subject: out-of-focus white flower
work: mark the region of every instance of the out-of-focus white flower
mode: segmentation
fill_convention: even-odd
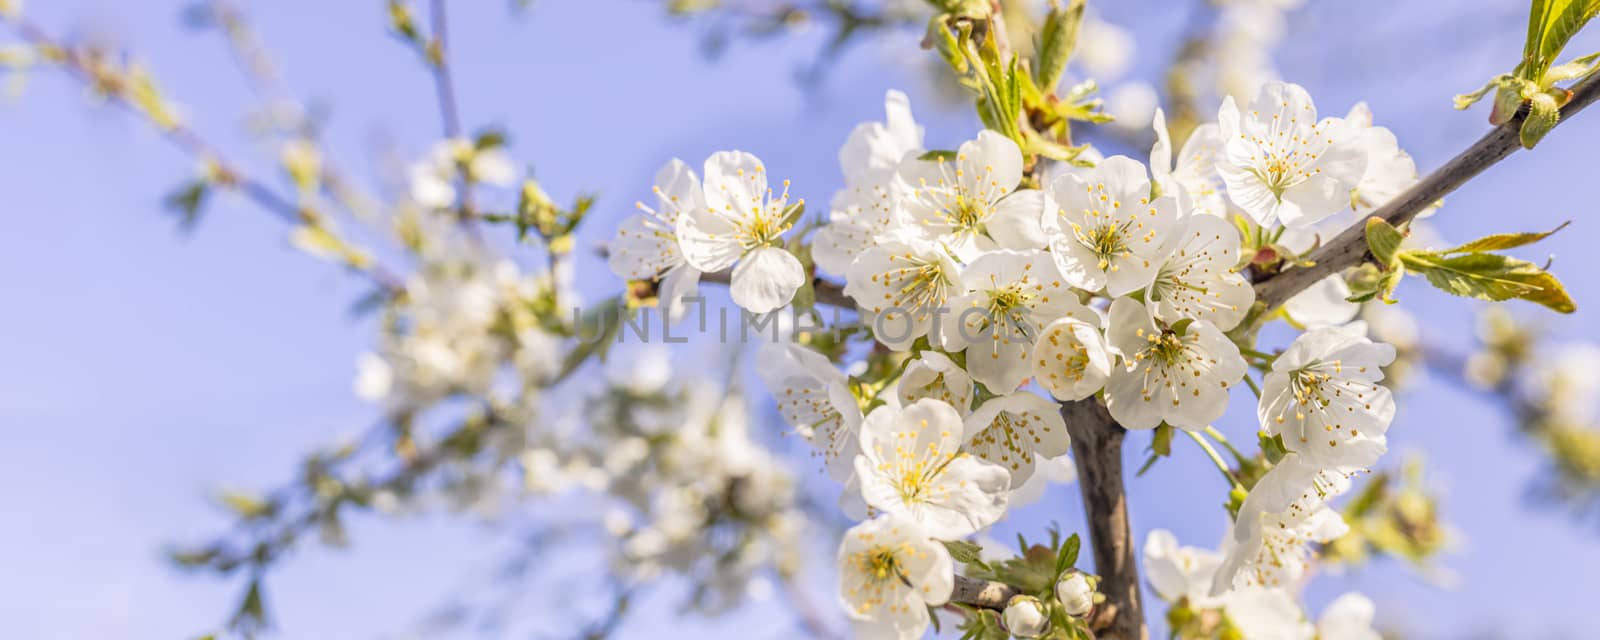
[[[1052,199],[1056,208],[1044,216],[1043,227],[1050,244],[1051,254],[1065,282],[1090,291],[1105,289],[1111,296],[1120,296],[1145,288],[1154,276],[1159,260],[1166,255],[1169,239],[1178,229],[1178,205],[1176,197],[1165,195],[1151,202],[1151,183],[1142,164],[1123,155],[1106,159],[1082,175],[1069,173],[1057,177],[1051,184]]]
[[[946,248],[956,257],[964,261],[974,260],[983,252],[999,248],[1030,249],[1043,247],[1043,236],[1039,228],[1039,217],[1045,206],[1043,194],[1036,190],[1017,190],[1022,174],[1022,154],[1014,141],[991,130],[984,130],[976,139],[961,144],[954,159],[923,160],[915,157],[907,157],[897,170],[898,189],[905,194],[902,203],[909,223],[926,238]]]
[[[1338,326],[1348,323],[1360,312],[1361,304],[1347,301],[1352,292],[1341,274],[1332,274],[1310,286],[1284,303],[1283,309],[1295,323],[1310,328]]]
[[[1068,401],[1082,400],[1098,392],[1104,385],[1111,372],[1111,358],[1104,338],[1097,325],[1078,318],[1061,318],[1045,326],[1040,332],[1033,349],[1033,378],[1056,399]]]
[[[1215,123],[1202,124],[1191,132],[1174,161],[1172,143],[1163,111],[1157,107],[1154,111],[1153,126],[1157,139],[1150,152],[1150,172],[1164,192],[1176,193],[1181,189],[1191,200],[1191,213],[1224,217],[1227,211],[1215,165],[1222,148],[1220,130]]]
[[[1010,476],[1005,468],[961,452],[964,428],[959,414],[946,403],[924,398],[902,409],[881,406],[867,415],[861,426],[861,452],[854,464],[865,502],[876,510],[918,521],[931,537],[949,541],[969,535],[998,521],[1005,513]]]
[[[1317,119],[1317,112],[1306,89],[1294,84],[1268,83],[1243,113],[1231,97],[1225,98],[1217,118],[1225,150],[1216,164],[1231,200],[1259,224],[1268,226],[1280,221],[1287,227],[1306,228],[1350,205],[1350,192],[1361,179],[1368,159],[1356,133],[1340,118]]]
[[[966,371],[944,354],[932,350],[922,352],[917,359],[908,364],[897,383],[896,394],[902,405],[908,405],[920,399],[931,398],[948,403],[964,417],[972,413],[973,381]]]
[[[688,212],[705,208],[705,202],[699,179],[691,168],[681,160],[673,159],[657,172],[652,190],[658,202],[653,208],[641,202],[634,205],[641,211],[622,222],[608,248],[607,265],[613,273],[628,280],[654,280],[660,283],[658,293],[659,305],[671,318],[680,315],[682,298],[695,294],[701,273],[687,262],[679,245],[677,224]]]
[[[1070,438],[1056,404],[1030,392],[1020,391],[1009,395],[993,398],[983,403],[965,422],[966,451],[982,459],[1000,465],[1011,474],[1010,487],[1019,487],[1033,476],[1036,458],[1052,459],[1066,454],[1070,445]]]
[[[1316,632],[1305,619],[1300,607],[1286,591],[1261,587],[1253,587],[1230,593],[1224,600],[1224,611],[1230,624],[1242,637],[1252,640],[1312,640]]]
[[[1367,163],[1363,174],[1352,195],[1351,205],[1356,213],[1364,216],[1374,209],[1387,203],[1417,181],[1419,176],[1415,163],[1410,154],[1400,148],[1398,140],[1391,130],[1373,124],[1373,113],[1364,101],[1353,106],[1345,118],[1347,125],[1357,132],[1359,144],[1367,155]],[[1418,214],[1417,218],[1426,218],[1437,211],[1431,207]]]
[[[1058,601],[1066,613],[1071,616],[1080,617],[1086,616],[1094,606],[1095,587],[1084,573],[1074,570],[1060,577],[1054,585],[1054,592]]]
[[[1033,596],[1017,595],[1009,600],[1002,614],[1002,618],[1006,629],[1013,637],[1028,639],[1037,638],[1043,635],[1049,625],[1049,620],[1040,601]]]
[[[1221,556],[1215,551],[1188,546],[1180,547],[1176,538],[1169,530],[1157,529],[1148,533],[1143,549],[1144,567],[1150,583],[1156,594],[1166,602],[1175,604],[1186,600],[1192,608],[1210,608],[1215,606],[1215,600],[1209,596],[1215,573],[1221,562]]]
[[[1395,405],[1391,392],[1379,383],[1383,378],[1382,368],[1394,361],[1395,350],[1391,345],[1373,342],[1365,336],[1365,326],[1314,329],[1301,335],[1274,361],[1272,371],[1264,379],[1257,413],[1263,429],[1272,434],[1282,434],[1286,446],[1308,460],[1327,466],[1370,467],[1387,448],[1385,434],[1394,417]]]
[[[950,296],[961,286],[961,269],[946,251],[931,243],[908,238],[906,242],[886,242],[865,251],[850,267],[844,293],[854,300],[878,341],[897,351],[906,350],[920,337],[928,335],[937,315],[948,310],[945,305]]]
[[[1070,453],[1053,458],[1044,458],[1036,456],[1034,464],[1035,472],[1019,486],[1013,486],[1008,498],[1008,506],[1013,510],[1036,502],[1042,497],[1050,484],[1069,484],[1077,480],[1077,472]]]
[[[1077,47],[1074,51],[1074,62],[1079,63],[1088,75],[1103,82],[1111,80],[1121,75],[1131,63],[1136,46],[1135,38],[1125,29],[1090,15],[1085,17],[1080,27]]]
[[[1317,640],[1382,640],[1382,635],[1372,627],[1376,612],[1374,603],[1364,595],[1356,592],[1348,592],[1338,597],[1325,608],[1316,625]]]
[[[801,345],[789,343],[769,343],[762,346],[757,358],[757,370],[778,405],[778,409],[786,422],[810,442],[824,460],[824,465],[831,477],[843,482],[853,471],[860,440],[858,430],[862,419],[860,410],[849,390],[849,380],[823,356]]]
[[[1526,381],[1529,395],[1541,403],[1556,418],[1576,424],[1586,424],[1593,420],[1600,409],[1600,348],[1591,343],[1562,345],[1545,359],[1548,365],[1531,369],[1531,379]]]
[[[1130,298],[1118,298],[1110,307],[1107,337],[1111,347],[1121,356],[1122,366],[1114,367],[1106,388],[1106,403],[1111,416],[1127,429],[1151,429],[1164,421],[1173,426],[1191,430],[1203,429],[1225,412],[1230,387],[1244,377],[1247,367],[1236,346],[1214,326],[1203,320],[1191,322],[1183,334],[1157,325],[1143,304]]]
[[[390,393],[394,378],[393,371],[385,360],[374,353],[361,353],[357,360],[357,376],[354,383],[354,389],[358,397],[369,402],[376,402],[384,400]]]
[[[967,369],[973,378],[995,393],[1004,394],[1016,389],[1031,373],[1030,352],[1045,324],[1064,317],[1096,322],[1100,317],[1082,304],[1044,251],[994,250],[969,263],[962,273],[962,294],[950,299],[952,318],[941,319],[940,343],[947,352],[965,350]]]
[[[928,609],[948,602],[954,583],[953,560],[942,544],[932,539],[916,522],[890,515],[863,522],[846,532],[838,553],[841,599],[858,637],[894,640],[914,640],[922,637],[929,623]]]
[[[1106,98],[1106,112],[1113,116],[1115,125],[1128,130],[1141,129],[1150,121],[1154,112],[1158,110],[1159,98],[1154,88],[1148,83],[1140,81],[1133,81],[1121,84],[1112,89]]]
[[[1169,255],[1161,261],[1154,278],[1147,289],[1145,299],[1158,319],[1171,324],[1185,318],[1206,321],[1224,332],[1237,326],[1254,302],[1254,290],[1237,270],[1241,245],[1239,232],[1233,225],[1220,217],[1200,215],[1185,218],[1181,231],[1176,234]]]
[[[454,205],[457,196],[454,184],[460,176],[476,182],[498,186],[508,186],[516,180],[516,169],[509,155],[502,147],[476,148],[471,141],[460,138],[439,141],[433,146],[427,159],[413,164],[408,169],[409,189],[412,200],[424,207],[434,209],[445,209]]]
[[[798,260],[783,247],[782,236],[793,223],[785,218],[789,203],[787,180],[781,195],[774,197],[768,185],[765,167],[756,156],[742,151],[721,151],[713,154],[705,163],[704,192],[706,207],[686,210],[677,223],[678,240],[686,263],[704,273],[731,269],[730,294],[736,304],[752,313],[765,313],[788,304],[796,291],[806,280],[805,270]]]

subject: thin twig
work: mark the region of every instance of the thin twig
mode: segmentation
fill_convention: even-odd
[[[299,225],[310,221],[314,213],[280,195],[265,183],[239,170],[194,130],[181,122],[156,125],[167,140],[189,155],[211,164],[219,175],[215,180],[216,184],[234,189],[263,209],[289,225]],[[18,18],[11,21],[18,34],[33,47],[50,51],[69,74],[92,87],[118,87],[121,82],[120,78],[104,69],[96,62],[86,58],[77,50],[53,39],[31,22]],[[380,263],[375,261],[359,270],[385,290],[396,291],[403,287],[402,280]],[[131,102],[122,90],[109,90],[104,92],[109,101],[142,118],[149,119],[142,109]]]
[[[460,137],[462,129],[449,61],[448,40],[448,21],[445,0],[430,0],[432,39],[429,54],[431,59],[444,136],[451,139]]]

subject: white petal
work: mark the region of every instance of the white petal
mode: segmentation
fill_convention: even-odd
[[[993,238],[1000,248],[1017,250],[1042,249],[1046,247],[1046,239],[1040,223],[1047,208],[1047,199],[1043,191],[1027,189],[1014,192],[1000,201],[986,223],[988,234]]]
[[[731,278],[730,293],[734,302],[749,312],[757,314],[766,313],[786,305],[791,301],[797,289],[805,283],[805,271],[798,259],[782,248],[767,247],[750,252],[735,267]]]
[[[739,219],[749,215],[752,208],[759,209],[764,205],[768,185],[764,165],[755,155],[742,151],[720,151],[711,155],[705,162],[704,185],[706,205],[717,213]]]
[[[1317,282],[1285,302],[1284,309],[1295,322],[1310,328],[1341,325],[1353,319],[1360,310],[1360,304],[1345,300],[1352,294],[1342,275],[1334,274]]]

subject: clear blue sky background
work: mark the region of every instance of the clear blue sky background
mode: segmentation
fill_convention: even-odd
[[[82,88],[54,72],[38,75],[20,100],[0,107],[0,635],[17,638],[176,638],[210,629],[237,597],[238,584],[175,573],[161,561],[160,547],[215,530],[224,521],[205,503],[217,485],[270,486],[282,481],[303,452],[368,425],[375,413],[349,393],[354,356],[371,342],[371,326],[349,318],[360,283],[285,246],[283,227],[239,199],[221,199],[191,238],[177,233],[158,196],[190,174],[194,163],[118,111],[90,107]],[[879,117],[885,88],[908,89],[932,144],[949,147],[976,131],[966,111],[939,110],[904,49],[854,46],[819,86],[806,90],[793,81],[795,69],[814,55],[821,33],[735,47],[708,65],[700,55],[697,32],[664,20],[657,2],[542,0],[522,20],[511,19],[502,2],[453,3],[458,84],[465,120],[509,127],[517,159],[532,164],[559,200],[590,189],[603,195],[592,233],[611,225],[647,192],[650,174],[672,155],[696,162],[714,149],[745,148],[823,203],[839,183],[835,151],[854,123]],[[1427,452],[1450,520],[1465,533],[1463,549],[1443,561],[1462,577],[1456,591],[1441,591],[1388,563],[1322,579],[1306,594],[1314,610],[1345,589],[1361,589],[1375,598],[1385,625],[1426,637],[1583,637],[1599,624],[1593,571],[1600,566],[1600,532],[1577,525],[1560,512],[1528,506],[1524,482],[1535,472],[1538,457],[1510,434],[1510,423],[1496,406],[1444,385],[1423,385],[1405,399],[1391,436],[1394,450]],[[1365,98],[1424,168],[1430,170],[1485,131],[1485,111],[1450,111],[1450,97],[1514,65],[1524,29],[1522,4],[1496,0],[1315,2],[1295,15],[1279,60],[1287,78],[1307,85],[1326,114]],[[278,625],[286,638],[381,638],[402,630],[503,552],[490,528],[442,517],[356,521],[353,550],[302,552],[268,583]],[[331,137],[349,164],[380,136],[419,155],[438,134],[431,84],[415,60],[381,30],[381,2],[243,2],[300,95],[329,100],[335,109]],[[1595,239],[1592,150],[1600,136],[1600,116],[1585,114],[1549,137],[1536,153],[1518,155],[1452,196],[1438,220],[1453,239],[1506,230],[1545,229],[1571,217],[1574,227],[1543,244],[1584,309],[1568,318],[1517,307],[1572,338],[1595,334],[1600,259],[1579,249]],[[189,106],[190,120],[255,173],[271,171],[236,117],[252,103],[215,34],[194,34],[179,25],[180,1],[44,0],[31,1],[30,13],[51,31],[105,34],[138,52],[177,99]],[[1176,530],[1185,543],[1211,545],[1222,534],[1214,472],[1190,448],[1131,484],[1135,528]],[[1172,38],[1188,4],[1137,0],[1103,10],[1111,21],[1138,26],[1140,72],[1153,73],[1177,44]],[[1429,340],[1465,345],[1473,304],[1409,284],[1402,298],[1423,315]],[[659,635],[663,628],[781,637],[783,629],[670,618],[665,597],[649,601],[627,636]],[[1060,487],[1002,530],[1038,531],[1052,519],[1073,530],[1081,526],[1076,487]],[[1251,412],[1238,402],[1224,430],[1238,435],[1253,431]],[[616,284],[597,264],[587,264],[595,290]],[[764,612],[743,611],[736,624],[760,623]],[[1592,33],[1575,50],[1596,49]]]

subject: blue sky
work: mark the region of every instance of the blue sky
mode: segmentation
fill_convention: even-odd
[[[6,170],[0,171],[0,301],[0,428],[6,443],[0,470],[0,614],[10,638],[177,638],[210,629],[237,597],[237,583],[175,573],[160,560],[163,544],[215,531],[224,522],[205,501],[217,485],[261,487],[280,483],[303,452],[364,428],[375,415],[349,392],[355,355],[371,343],[371,326],[347,314],[361,283],[288,247],[279,222],[233,197],[218,200],[193,236],[181,235],[160,206],[160,195],[192,174],[194,163],[119,111],[92,107],[83,88],[56,73],[41,73],[0,114]],[[713,64],[701,57],[697,30],[666,22],[655,3],[636,0],[546,1],[516,20],[498,3],[459,3],[452,16],[459,97],[468,126],[501,125],[512,131],[516,159],[533,167],[558,201],[592,190],[602,197],[588,240],[594,242],[646,192],[654,168],[673,155],[695,162],[718,148],[751,150],[816,203],[839,186],[836,149],[855,122],[880,117],[884,89],[906,89],[933,145],[950,147],[977,130],[970,113],[939,108],[903,50],[863,44],[852,48],[815,88],[797,85],[793,74],[819,47],[819,33],[735,47]],[[1390,437],[1394,451],[1423,450],[1445,491],[1445,516],[1464,533],[1463,547],[1443,563],[1462,577],[1457,590],[1440,591],[1388,562],[1317,581],[1306,597],[1314,610],[1345,589],[1361,589],[1378,601],[1381,621],[1426,639],[1510,629],[1515,637],[1576,637],[1600,623],[1592,598],[1600,539],[1559,512],[1526,505],[1523,491],[1538,462],[1496,406],[1443,384],[1424,384],[1405,397]],[[1312,4],[1294,15],[1279,61],[1286,78],[1306,85],[1327,114],[1363,98],[1427,171],[1483,133],[1486,112],[1452,112],[1449,98],[1512,66],[1520,52],[1524,11],[1495,0],[1390,2],[1355,0]],[[498,557],[505,534],[484,525],[433,515],[401,521],[357,520],[352,551],[306,550],[271,579],[269,596],[285,638],[379,638],[400,630]],[[418,64],[381,29],[381,2],[280,1],[243,3],[298,94],[329,102],[334,149],[369,178],[375,140],[421,155],[439,131],[430,82]],[[1586,303],[1600,298],[1599,259],[1579,249],[1596,237],[1586,191],[1600,117],[1588,113],[1561,127],[1533,153],[1518,154],[1450,197],[1438,220],[1451,239],[1578,222],[1528,255],[1552,253],[1581,310],[1568,318],[1517,306],[1566,337],[1592,336],[1600,324]],[[256,174],[272,168],[239,125],[252,100],[215,35],[185,30],[178,1],[55,0],[30,2],[34,19],[52,31],[103,34],[132,48],[218,146]],[[1211,544],[1222,535],[1221,488],[1197,451],[1184,449],[1130,486],[1136,535],[1163,526],[1190,544]],[[1135,73],[1153,73],[1175,46],[1179,3],[1137,0],[1105,8],[1107,19],[1135,27],[1143,43]],[[1422,315],[1428,340],[1467,345],[1473,304],[1410,283],[1401,298]],[[625,633],[676,628],[722,635],[768,617],[754,607],[729,624],[672,618],[663,595]],[[1080,527],[1076,487],[1059,487],[1003,529],[1039,532],[1049,521]],[[1253,431],[1249,410],[1237,403],[1222,429],[1235,435]],[[583,265],[595,290],[616,283],[596,260]],[[1573,46],[1577,53],[1596,49],[1592,32]],[[1513,611],[1517,627],[1496,620]]]

